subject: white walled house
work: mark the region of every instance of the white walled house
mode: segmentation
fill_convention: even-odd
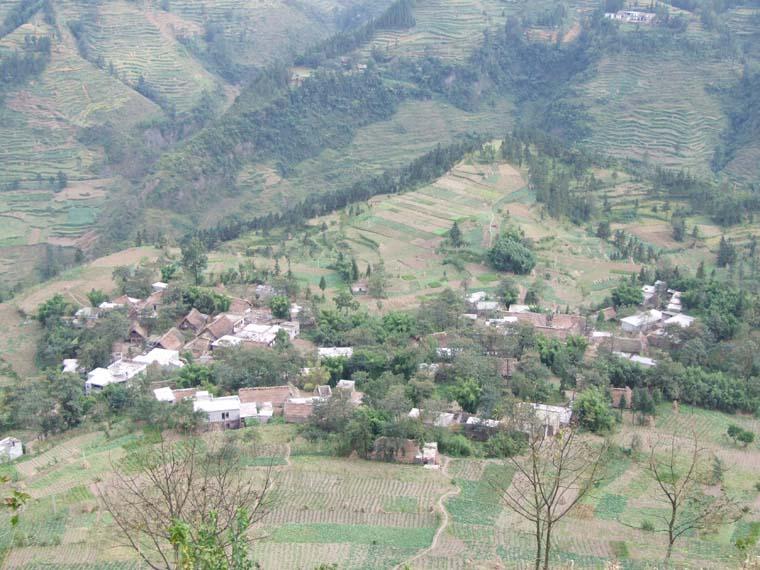
[[[353,347],[324,347],[318,349],[318,354],[319,358],[333,358],[338,357],[351,358],[353,355]]]
[[[181,368],[185,365],[180,359],[179,355],[179,351],[159,348],[155,348],[146,354],[137,356],[132,360],[135,362],[147,365],[155,364],[162,367]]]
[[[0,463],[12,461],[22,456],[24,452],[23,449],[23,445],[21,441],[13,437],[8,437],[0,440]]]
[[[632,333],[645,332],[653,327],[662,321],[663,315],[660,311],[653,309],[621,319],[621,324],[623,331]]]
[[[193,402],[193,408],[195,412],[202,412],[206,415],[207,421],[211,427],[221,429],[237,429],[240,427],[241,411],[241,404],[238,396],[229,396],[216,398],[205,391],[198,391]]]

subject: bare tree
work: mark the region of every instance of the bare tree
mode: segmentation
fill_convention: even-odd
[[[232,541],[245,535],[240,528],[248,529],[265,515],[267,494],[271,483],[271,467],[258,477],[244,471],[241,459],[245,454],[235,439],[217,434],[205,440],[197,436],[173,442],[162,436],[157,444],[143,446],[113,466],[114,478],[101,484],[99,490],[100,497],[119,528],[126,545],[136,550],[149,567],[157,570],[181,567],[181,549],[174,533],[180,524],[187,535],[186,542],[208,541],[210,536],[231,561],[240,547]]]
[[[668,544],[665,560],[667,565],[671,557],[674,543],[685,534],[694,531],[705,531],[713,529],[729,520],[736,520],[740,517],[737,505],[726,494],[721,481],[713,481],[718,485],[717,492],[704,493],[710,483],[709,464],[712,456],[705,448],[701,447],[696,433],[692,431],[691,444],[687,448],[674,434],[666,445],[661,445],[661,440],[656,441],[651,447],[648,469],[656,484],[659,499],[667,504],[667,514],[659,517],[663,524],[654,530],[668,534]]]
[[[602,461],[608,447],[607,441],[595,446],[590,439],[581,438],[575,429],[562,430],[555,435],[545,435],[544,426],[536,426],[528,442],[527,454],[509,460],[516,470],[510,484],[499,488],[503,503],[511,510],[532,524],[536,545],[535,568],[548,570],[552,545],[552,533],[556,524],[570,512],[602,478]]]

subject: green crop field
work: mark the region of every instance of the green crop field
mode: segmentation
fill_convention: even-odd
[[[508,484],[515,470],[507,463],[473,458],[445,460],[443,470],[330,457],[300,438],[294,426],[275,425],[256,428],[257,437],[240,434],[268,456],[281,459],[274,463],[271,505],[266,516],[254,530],[254,558],[265,568],[313,568],[321,564],[336,564],[340,569],[385,568],[407,564],[414,569],[491,567],[496,565],[521,567],[531,563],[533,544],[529,526],[504,507],[494,486]],[[655,567],[665,554],[665,536],[640,528],[645,521],[655,523],[666,510],[658,497],[643,454],[625,452],[635,435],[645,442],[696,431],[701,443],[729,467],[722,476],[729,494],[747,508],[740,521],[723,526],[718,533],[690,534],[675,544],[674,561],[679,567],[724,568],[737,566],[740,556],[733,542],[749,534],[758,523],[756,473],[760,460],[760,448],[756,442],[745,449],[731,444],[724,432],[730,422],[758,430],[757,421],[684,407],[676,414],[669,405],[659,406],[654,427],[633,426],[627,413],[613,439],[618,446],[605,464],[604,479],[558,527],[552,568],[597,568],[614,559],[624,568],[640,569]],[[118,424],[110,433],[86,432],[37,444],[34,452],[2,470],[34,497],[23,513],[15,538],[11,538],[10,525],[0,525],[0,549],[5,549],[4,568],[28,570],[46,564],[80,569],[137,567],[134,554],[118,545],[110,518],[97,500],[98,485],[107,484],[112,462],[143,441],[141,434],[124,432]],[[266,467],[253,465],[245,469],[258,478]],[[436,506],[442,500],[445,519]],[[437,529],[441,536],[432,542]]]

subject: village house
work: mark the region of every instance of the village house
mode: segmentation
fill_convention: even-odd
[[[601,310],[600,312],[604,321],[609,321],[613,320],[617,317],[617,313],[615,307],[608,307]]]
[[[572,407],[550,405],[539,403],[532,403],[528,405],[533,409],[534,417],[543,431],[545,436],[551,436],[555,435],[564,427],[569,426],[572,419]],[[531,433],[532,429],[525,425],[524,429]]]
[[[282,415],[286,400],[299,396],[298,390],[294,387],[290,385],[282,386],[242,388],[237,393],[242,404],[254,404],[260,407],[268,403],[273,409],[274,415]]]
[[[318,355],[319,359],[326,358],[335,358],[342,357],[347,359],[353,357],[353,347],[322,347],[318,349]]]
[[[376,460],[408,464],[414,464],[422,454],[419,444],[415,440],[409,439],[381,436],[375,440],[372,452],[371,451],[370,458]]]
[[[140,363],[147,365],[156,365],[163,368],[180,368],[184,367],[184,362],[181,361],[177,350],[170,350],[159,348],[154,348],[146,354],[137,356],[133,358],[133,362]]]
[[[475,308],[478,315],[490,314],[499,310],[500,304],[496,301],[480,301],[475,304]]]
[[[522,304],[511,304],[508,309],[507,313],[523,313],[530,312],[530,306]]]
[[[368,284],[367,280],[360,280],[351,285],[351,290],[352,294],[357,295],[368,294]]]
[[[235,331],[237,321],[232,317],[226,314],[222,314],[204,327],[200,334],[206,337],[213,342],[225,336],[232,335]]]
[[[161,387],[153,390],[154,396],[159,402],[163,402],[173,404],[175,403],[175,399],[174,392],[170,387]]]
[[[13,461],[23,455],[23,445],[21,441],[13,437],[6,437],[0,441],[0,463]]]
[[[230,298],[230,305],[228,309],[228,313],[235,315],[247,316],[251,313],[252,309],[252,304],[248,300],[241,298],[235,297]]]
[[[681,313],[664,320],[663,324],[665,327],[670,326],[678,326],[682,328],[687,328],[691,326],[695,320],[695,318]]]
[[[487,298],[487,294],[482,291],[478,291],[472,293],[466,297],[466,301],[468,305],[472,306],[474,308],[477,303],[483,301]]]
[[[158,309],[161,305],[165,291],[163,290],[153,291],[151,295],[138,305],[140,311],[150,316],[156,316]]]
[[[206,325],[209,317],[196,309],[194,307],[182,320],[179,325],[180,330],[190,330],[197,335]]]
[[[149,363],[118,359],[106,368],[95,368],[87,374],[87,379],[85,383],[85,393],[89,394],[94,391],[100,391],[112,384],[118,384],[125,383],[146,370]]]
[[[516,325],[519,321],[518,317],[514,316],[507,316],[498,318],[488,319],[485,322],[486,326],[497,328],[503,328],[512,326]]]
[[[255,296],[259,301],[266,302],[277,294],[275,288],[270,285],[265,284],[261,284],[256,286],[255,291]]]
[[[211,357],[208,356],[211,350],[211,341],[208,339],[200,337],[196,337],[184,346],[184,350],[189,352],[192,354],[193,358],[198,360]]]
[[[415,457],[415,462],[424,466],[438,466],[440,462],[437,442],[426,442],[423,447],[420,454]]]
[[[315,403],[322,400],[318,397],[294,397],[288,399],[284,404],[284,420],[288,423],[304,424],[313,413]]]
[[[74,317],[72,324],[75,326],[88,326],[98,319],[99,313],[95,308],[91,307],[82,307],[75,312]]]
[[[78,359],[64,359],[62,362],[62,373],[79,373],[79,366]]]
[[[357,405],[361,403],[363,398],[363,393],[357,391],[355,387],[355,381],[349,380],[339,380],[335,387],[335,392],[341,392],[347,395],[350,399],[353,404]]]
[[[653,24],[656,18],[656,14],[651,12],[646,12],[631,10],[621,10],[614,13],[605,13],[605,18],[617,21],[628,23]]]
[[[226,335],[210,343],[210,347],[212,351],[216,349],[222,349],[233,348],[244,344],[244,339],[234,335]]]
[[[617,351],[615,351],[612,353],[621,358],[629,360],[643,367],[647,368],[651,368],[657,366],[657,361],[651,358],[643,356],[637,354],[633,354]]]
[[[248,425],[252,425],[256,423],[263,424],[268,423],[273,416],[274,412],[272,404],[268,402],[265,402],[259,405],[253,402],[245,403],[240,403],[240,416],[242,424]]]
[[[184,336],[180,330],[174,327],[172,327],[165,333],[155,341],[154,346],[157,348],[174,351],[178,351],[182,349],[185,344],[185,340]]]
[[[148,339],[148,335],[145,329],[137,320],[131,322],[127,338],[129,343],[133,345],[141,345],[145,343]]]
[[[327,384],[323,385],[319,385],[314,388],[313,395],[322,399],[329,399],[332,395],[332,388]]]
[[[238,396],[227,396],[215,398],[206,391],[197,391],[193,403],[193,410],[196,412],[203,412],[206,416],[206,420],[210,428],[215,429],[238,429],[241,424],[240,419],[241,403]]]
[[[566,339],[570,335],[581,335],[585,334],[586,328],[586,322],[585,318],[579,315],[575,315],[556,313],[539,313],[528,311],[512,312],[511,310],[506,316],[515,318],[517,322],[531,325],[538,332],[550,338],[556,338],[562,340]]]
[[[659,310],[651,309],[650,310],[643,312],[621,319],[621,326],[623,331],[631,333],[635,333],[646,332],[656,326],[662,321],[663,315]]]

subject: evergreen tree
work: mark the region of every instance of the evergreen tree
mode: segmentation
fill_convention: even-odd
[[[599,225],[596,234],[598,238],[605,240],[609,239],[611,235],[611,230],[609,221],[603,221],[599,223]]]
[[[717,255],[717,263],[718,267],[725,267],[733,264],[736,260],[736,250],[734,246],[730,241],[726,240],[725,236],[722,236],[720,241],[718,254]]]
[[[454,221],[453,225],[449,231],[449,238],[453,247],[459,248],[464,244],[463,237],[457,221]]]

